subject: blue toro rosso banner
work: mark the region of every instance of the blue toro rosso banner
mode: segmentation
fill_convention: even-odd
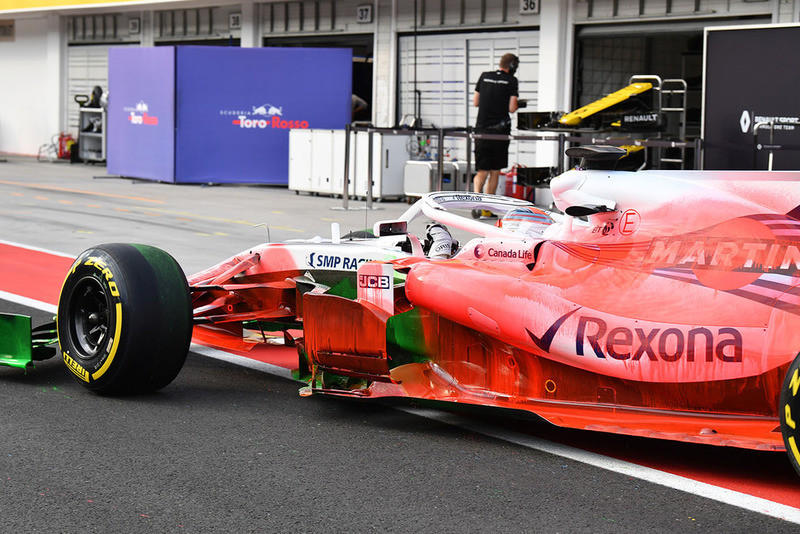
[[[159,48],[109,49],[109,102],[107,117],[107,171],[112,174],[162,181],[174,181],[175,123],[175,50],[172,46]]]
[[[172,158],[159,149],[155,154],[164,161],[171,161],[174,169],[172,175],[166,171],[162,177],[142,176],[159,180],[193,183],[258,183],[284,185],[288,183],[289,130],[303,128],[342,129],[351,118],[351,84],[352,52],[348,49],[263,48],[257,49],[182,46],[174,48],[174,138]],[[141,124],[119,120],[120,131],[109,130],[109,161],[109,172],[129,176],[140,176],[112,166],[112,150],[128,150],[135,135],[132,128],[146,126],[144,116]],[[126,65],[126,85],[141,86],[141,77]],[[110,95],[115,107],[109,107],[109,115],[122,111],[116,107],[117,89],[110,80]],[[143,163],[132,164],[133,157],[123,157],[132,170]],[[147,152],[136,151],[138,159],[149,157]],[[133,53],[163,49],[127,49]]]
[[[195,182],[252,182],[274,184],[288,184],[289,131],[296,128],[342,129],[351,119],[351,84],[352,52],[348,49],[265,48],[253,49],[206,47],[178,47],[177,124],[178,129],[176,171],[178,181]]]

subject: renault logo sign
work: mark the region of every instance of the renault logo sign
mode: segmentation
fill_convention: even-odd
[[[748,133],[751,123],[751,119],[748,111],[744,110],[740,118],[740,124],[742,133]]]

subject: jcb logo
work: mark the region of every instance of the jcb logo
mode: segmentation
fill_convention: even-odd
[[[391,288],[391,277],[383,275],[360,274],[358,280],[359,288],[378,289],[387,289]]]

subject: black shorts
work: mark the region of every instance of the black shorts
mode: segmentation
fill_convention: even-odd
[[[475,156],[476,169],[480,171],[501,170],[508,166],[508,152],[510,140],[496,140],[476,139],[474,152]]]

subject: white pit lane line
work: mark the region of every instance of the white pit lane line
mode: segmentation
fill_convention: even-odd
[[[194,343],[191,343],[190,351],[203,356],[213,358],[258,371],[261,371],[272,375],[293,380],[293,378],[290,370],[285,368],[234,354],[221,350]]]
[[[529,448],[646,481],[748,510],[788,521],[800,525],[800,509],[724,488],[617,459],[500,428],[484,423],[468,420],[453,414],[426,409],[412,408],[398,408],[406,412]]]
[[[656,484],[713,500],[794,523],[800,525],[800,509],[757,497],[632,463],[508,430],[485,423],[470,420],[457,415],[436,410],[406,407],[394,407],[401,411],[505,441],[528,448],[568,459]],[[284,368],[193,343],[191,350],[198,354],[218,359],[284,378],[293,379],[290,371]]]
[[[768,500],[679,476],[572,447],[522,434],[435,410],[398,407],[404,412],[468,430],[529,448],[653,483],[780,519],[800,525],[800,508],[795,508]],[[192,343],[190,350],[202,356],[213,358],[283,378],[292,379],[291,370],[198,344]],[[58,307],[40,301],[0,291],[0,299],[55,314]],[[3,243],[57,255],[71,257],[64,254],[1,240]]]
[[[0,300],[5,300],[17,304],[55,314],[57,311],[57,306],[40,301],[2,291],[0,291]]]
[[[67,258],[74,260],[77,257],[74,255],[68,254],[52,250],[24,244],[16,242],[0,239],[0,244],[21,248],[33,251],[40,252],[55,256]]]

